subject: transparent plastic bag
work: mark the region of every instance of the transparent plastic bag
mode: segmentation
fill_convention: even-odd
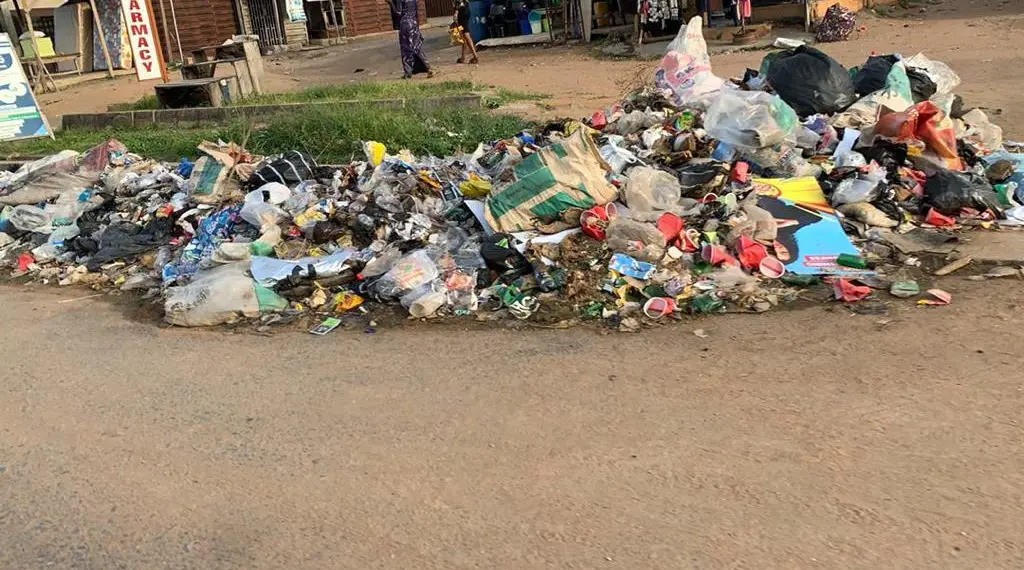
[[[440,275],[437,266],[425,250],[416,250],[399,259],[374,285],[374,291],[383,298],[397,298],[417,288],[436,280]]]
[[[628,207],[633,211],[634,215],[644,212],[657,212],[675,209],[678,205],[681,195],[681,187],[677,178],[671,174],[655,168],[644,166],[637,166],[627,172],[628,180],[625,186],[624,198]]]
[[[622,217],[618,217],[610,221],[606,231],[608,247],[613,251],[623,253],[642,261],[656,263],[665,255],[665,237],[653,223],[645,223]]]
[[[737,147],[754,149],[777,145],[786,142],[795,144],[797,140],[796,128],[799,122],[795,111],[779,98],[768,93],[724,90],[715,97],[708,107],[704,120],[705,128],[709,136]]]
[[[833,193],[831,199],[832,206],[838,207],[847,204],[863,202],[870,202],[879,197],[882,189],[880,185],[884,186],[884,183],[878,181],[864,180],[857,178],[849,178],[840,182]]]

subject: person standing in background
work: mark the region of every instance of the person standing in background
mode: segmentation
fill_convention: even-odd
[[[423,38],[418,21],[418,0],[388,0],[392,10],[397,14],[399,22],[399,42],[404,79],[410,79],[414,74],[426,73],[428,77],[433,77],[433,72],[428,62],[423,49]]]
[[[468,0],[457,0],[453,26],[461,36],[462,52],[456,63],[467,63],[466,55],[467,57],[467,52],[473,56],[468,61],[471,64],[478,64],[478,57],[476,48],[469,30],[469,24],[470,12]]]

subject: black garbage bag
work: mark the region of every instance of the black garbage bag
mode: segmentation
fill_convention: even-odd
[[[998,214],[1003,211],[995,192],[992,187],[984,177],[973,174],[968,175],[946,170],[940,170],[926,181],[924,188],[926,203],[942,214],[949,215],[954,215],[964,208],[972,208],[980,210],[991,210]]]
[[[778,95],[802,117],[820,113],[831,114],[839,112],[845,109],[857,100],[854,84],[847,70],[835,60],[817,49],[806,46],[801,46],[793,50],[786,51],[772,62],[768,70],[768,81]]]
[[[499,278],[504,282],[508,283],[521,276],[526,275],[532,272],[532,267],[528,259],[514,247],[515,238],[508,234],[502,233],[496,233],[484,238],[481,244],[480,253],[488,268],[499,273]]]
[[[865,157],[867,161],[874,161],[887,170],[887,176],[890,182],[896,183],[900,180],[899,168],[907,164],[908,148],[906,144],[881,140],[877,140],[871,147],[863,147],[857,150]]]
[[[893,66],[898,60],[895,55],[870,56],[865,64],[859,68],[853,77],[853,82],[856,93],[861,96],[869,94],[882,89],[885,87],[887,77]]]
[[[274,182],[282,183],[290,188],[303,181],[315,179],[315,172],[318,167],[317,163],[310,156],[298,151],[290,151],[283,154],[267,158],[259,164],[247,183],[247,189],[256,189],[267,183]]]
[[[890,55],[871,56],[856,72],[853,77],[853,81],[856,93],[861,97],[885,88],[887,78],[892,68],[899,60],[898,56]],[[937,91],[937,87],[925,70],[908,66],[906,70],[910,85],[914,104],[930,99]]]
[[[117,260],[131,260],[141,254],[167,244],[171,237],[174,226],[174,219],[168,218],[155,218],[142,227],[129,222],[120,222],[112,224],[105,229],[99,237],[98,250],[88,261],[86,266],[89,271],[98,271],[104,264]]]
[[[908,68],[907,72],[910,83],[913,99],[915,104],[930,99],[937,91],[937,86],[928,75],[925,71],[917,68]]]

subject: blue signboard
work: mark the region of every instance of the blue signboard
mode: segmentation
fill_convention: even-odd
[[[9,140],[51,136],[49,126],[38,106],[14,46],[7,33],[0,33],[0,140]]]

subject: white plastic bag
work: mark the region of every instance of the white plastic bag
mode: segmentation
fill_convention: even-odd
[[[984,150],[992,152],[1001,148],[1003,144],[1003,132],[1001,127],[992,123],[984,112],[976,108],[963,115],[962,119],[966,126],[965,133],[958,133],[958,138],[963,138],[974,143],[979,146]]]
[[[49,215],[43,209],[30,205],[19,205],[13,208],[8,219],[11,225],[22,231],[26,231],[47,234],[51,233],[53,229]]]
[[[607,144],[600,149],[602,158],[608,163],[613,172],[620,173],[628,166],[635,164],[639,162],[638,158],[630,151],[622,147],[610,144]]]
[[[287,213],[276,205],[283,203],[291,197],[291,192],[284,184],[272,182],[263,185],[259,189],[249,192],[245,197],[243,206],[240,212],[240,217],[251,225],[260,228],[267,224],[275,225],[287,217]]]
[[[960,78],[946,63],[931,60],[922,53],[916,55],[904,61],[907,68],[917,68],[923,70],[936,85],[936,95],[952,93],[955,88],[962,82]]]
[[[703,19],[698,14],[680,29],[676,37],[669,45],[655,76],[657,87],[671,92],[676,104],[680,106],[686,105],[704,107],[711,97],[722,89],[724,81],[712,73],[710,61],[702,29]]]

